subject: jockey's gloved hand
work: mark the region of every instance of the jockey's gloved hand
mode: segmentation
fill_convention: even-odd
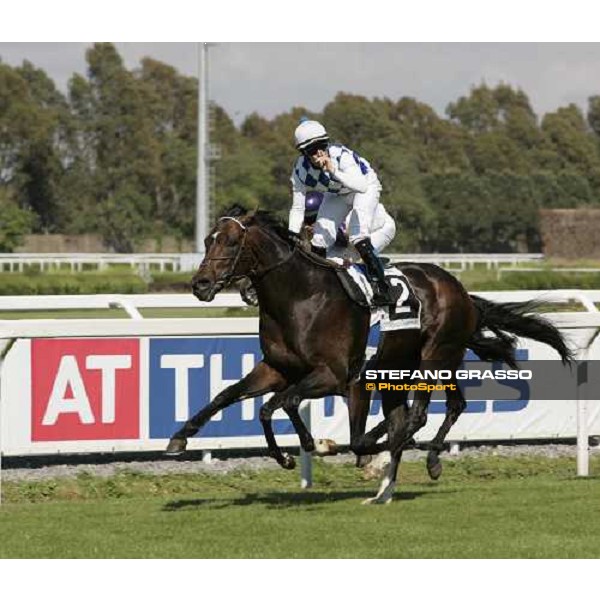
[[[336,246],[345,248],[348,247],[349,242],[348,237],[345,231],[342,227],[338,227],[336,239],[334,245]]]
[[[245,278],[240,284],[240,294],[243,301],[247,304],[251,306],[258,306],[258,299],[256,291],[252,284],[250,279]]]

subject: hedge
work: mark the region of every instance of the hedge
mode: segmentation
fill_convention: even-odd
[[[114,272],[91,272],[74,274],[54,273],[0,273],[0,295],[29,295],[123,293],[158,293],[165,292],[190,293],[191,273],[155,273],[149,282],[132,273]],[[600,289],[600,273],[573,273],[548,270],[536,272],[517,271],[505,272],[499,281],[496,277],[496,271],[491,270],[484,273],[478,272],[476,278],[470,277],[472,270],[461,273],[468,289],[473,290],[566,289]]]
[[[146,293],[150,290],[148,283],[138,276],[131,273],[101,273],[94,272],[90,273],[66,274],[60,273],[34,273],[30,274],[12,273],[0,273],[0,295],[50,295],[73,294],[124,293]]]

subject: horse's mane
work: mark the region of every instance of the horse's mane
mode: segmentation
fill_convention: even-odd
[[[241,205],[236,203],[224,211],[221,217],[225,216],[239,218],[247,216],[251,217],[248,224],[254,224],[275,234],[281,239],[290,245],[295,245],[299,240],[298,235],[290,231],[285,223],[273,212],[261,209],[257,209],[252,212]]]

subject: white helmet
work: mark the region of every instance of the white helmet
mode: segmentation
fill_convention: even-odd
[[[321,142],[329,142],[329,137],[323,125],[316,121],[310,120],[305,120],[299,124],[295,131],[295,138],[296,148],[301,151],[314,143]]]

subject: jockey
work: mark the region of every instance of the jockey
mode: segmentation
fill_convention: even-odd
[[[370,239],[375,251],[379,254],[391,243],[395,236],[396,232],[396,225],[394,220],[389,214],[382,203],[379,203],[375,212],[371,228]],[[313,226],[316,220],[318,212],[324,196],[322,192],[307,192],[305,199],[304,225]],[[330,257],[330,253],[337,256],[336,248],[340,247],[344,248],[348,246],[348,240],[347,235],[350,219],[350,213],[339,227],[334,248],[329,250],[327,256]]]
[[[324,192],[324,197],[315,223],[311,249],[324,258],[328,248],[334,245],[339,227],[349,215],[348,238],[366,265],[367,276],[374,287],[374,305],[385,306],[392,302],[389,289],[384,277],[384,268],[375,251],[370,238],[371,226],[379,201],[381,185],[375,172],[367,161],[351,150],[339,144],[330,144],[328,133],[318,121],[305,120],[295,129],[295,144],[301,155],[295,162],[291,178],[293,193],[292,207],[289,218],[289,230],[299,234],[304,220],[306,194],[311,191]]]
[[[396,234],[396,225],[394,219],[388,214],[381,202],[377,207],[372,226],[371,241],[375,250],[379,253],[390,244]],[[344,259],[348,258],[352,260],[356,257],[356,251],[348,247],[348,239],[347,234],[350,218],[348,214],[345,221],[338,229],[336,241],[333,247],[328,250],[328,257]],[[303,225],[312,229],[317,217],[324,195],[320,192],[307,192],[305,199],[305,208]],[[251,306],[259,306],[256,292],[248,278],[240,283],[240,293],[243,300]]]

